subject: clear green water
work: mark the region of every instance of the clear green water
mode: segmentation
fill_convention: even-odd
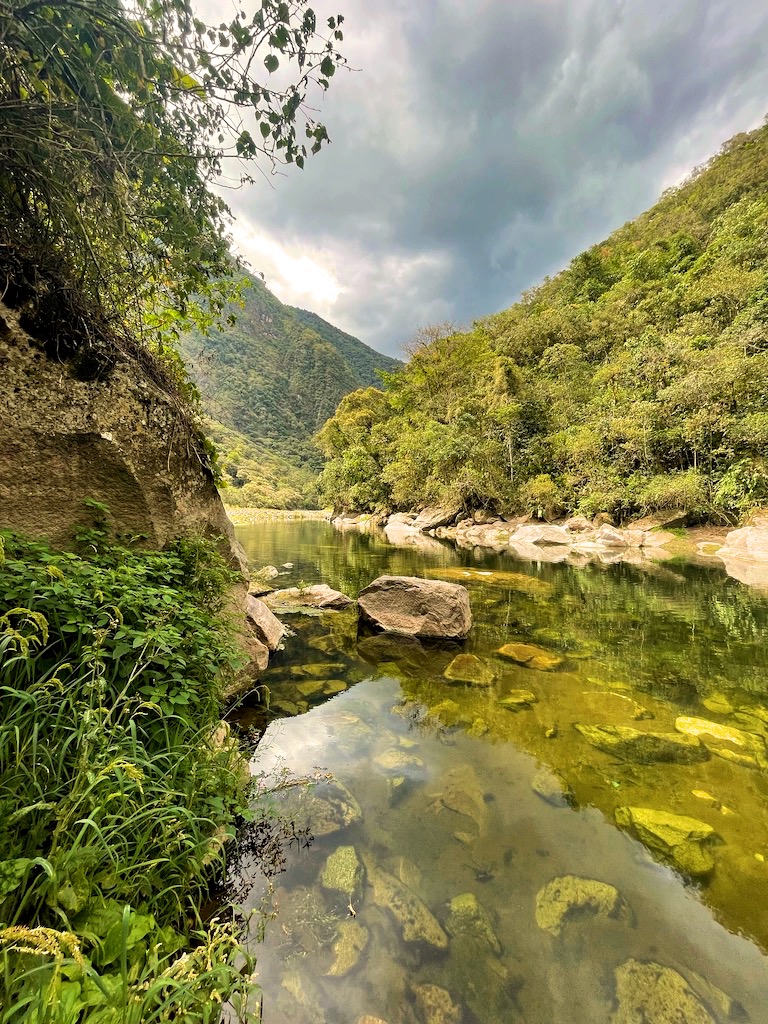
[[[591,747],[573,723],[673,732],[677,716],[692,716],[759,734],[768,701],[768,600],[715,570],[669,563],[650,572],[626,565],[574,567],[523,562],[492,553],[481,559],[437,543],[423,550],[394,548],[379,534],[340,533],[324,522],[273,522],[237,530],[252,565],[295,563],[276,584],[326,582],[352,596],[382,572],[453,579],[464,566],[476,625],[464,650],[482,658],[497,676],[487,688],[452,683],[442,675],[456,652],[357,638],[355,616],[343,612],[289,619],[296,632],[263,678],[271,693],[269,723],[252,768],[270,781],[286,766],[297,775],[330,773],[355,796],[362,816],[344,828],[288,850],[286,870],[275,879],[274,918],[257,950],[265,1022],[355,1024],[367,1014],[391,1024],[524,1021],[530,1024],[681,1024],[735,1020],[768,1021],[768,773],[715,756],[694,764],[638,764]],[[713,872],[696,882],[683,878],[661,856],[615,826],[614,810],[625,804],[693,817],[715,828]],[[499,946],[454,930],[445,948],[407,939],[377,876],[408,886],[443,928],[451,923],[450,900],[471,892],[487,914]],[[554,877],[574,875],[613,884],[624,901],[615,917],[581,913],[555,936],[536,925],[536,896]],[[673,968],[696,990],[697,1010],[672,1011],[664,998],[643,1017],[618,1002],[615,969],[631,958]],[[339,846],[352,846],[367,865],[366,882],[351,898],[323,888],[320,877],[327,859]],[[563,659],[551,672],[534,670],[498,657],[497,648],[512,641],[533,644]],[[367,944],[349,973],[334,975],[334,945],[351,921],[366,930]],[[536,793],[531,784],[543,768],[555,771],[573,794],[573,806],[553,806]],[[463,1017],[430,1015],[416,993],[425,984],[447,989]],[[499,702],[520,688],[534,693],[535,703],[514,713]],[[242,721],[263,726],[265,709],[255,701],[240,710]],[[256,879],[248,903],[257,906],[265,886]]]

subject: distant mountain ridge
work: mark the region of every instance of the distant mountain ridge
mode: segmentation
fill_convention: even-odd
[[[191,377],[200,391],[203,409],[217,428],[211,432],[223,465],[225,480],[233,486],[224,496],[233,503],[268,503],[272,491],[275,501],[297,505],[315,501],[314,488],[308,484],[322,467],[322,457],[310,439],[336,409],[342,397],[358,388],[381,384],[375,370],[394,372],[403,366],[399,361],[378,352],[309,311],[285,305],[258,278],[248,274],[250,287],[245,290],[243,308],[235,308],[236,322],[207,337],[193,333],[182,340],[181,351]],[[245,487],[255,482],[257,460],[245,457],[244,452],[262,451],[270,456],[269,487],[260,475],[258,489]],[[237,434],[243,443],[231,445]]]

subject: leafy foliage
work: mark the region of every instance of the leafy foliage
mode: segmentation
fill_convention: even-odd
[[[234,919],[202,923],[196,909],[224,862],[223,845],[246,810],[241,756],[234,740],[216,734],[221,683],[239,659],[219,612],[231,574],[210,546],[183,540],[164,552],[136,551],[107,543],[101,528],[82,535],[83,554],[57,552],[40,543],[3,535],[4,559],[0,567],[0,1020],[5,1024],[81,1024],[86,1021],[126,1024],[163,1020],[216,1021],[222,1001],[243,989],[238,925]]]
[[[234,9],[228,20],[210,25],[196,16],[192,0],[64,0],[33,2],[0,1],[0,225],[0,245],[21,254],[33,268],[56,257],[66,288],[75,288],[92,308],[106,312],[137,331],[175,329],[175,317],[193,315],[196,299],[229,269],[226,205],[210,185],[250,180],[247,163],[258,158],[301,166],[328,141],[327,129],[315,120],[305,101],[310,89],[325,90],[343,59],[338,50],[343,16],[330,17],[322,27],[306,0],[263,0],[254,10]],[[1,264],[14,288],[24,284],[25,269],[3,260]],[[215,311],[228,296],[209,293]]]
[[[203,409],[220,425],[209,432],[218,449],[225,480],[234,486],[224,494],[228,501],[277,507],[304,507],[317,501],[314,489],[306,489],[323,463],[311,438],[336,407],[343,396],[361,386],[379,382],[376,370],[394,371],[401,365],[398,361],[382,355],[313,314],[282,304],[259,279],[252,276],[242,294],[243,305],[234,322],[204,338],[198,332],[182,338],[182,352],[202,398]],[[236,491],[252,485],[247,497],[240,501]],[[245,441],[226,436],[221,429],[237,432]]]
[[[421,505],[441,499],[551,517],[565,511],[608,512],[621,516],[679,507],[695,519],[735,520],[768,498],[768,126],[734,138],[712,160],[648,211],[572,261],[566,270],[527,293],[512,308],[478,322],[470,332],[438,331],[424,334],[404,372],[388,380],[384,396],[363,390],[347,397],[318,435],[328,460],[321,489],[335,506],[366,510]]]

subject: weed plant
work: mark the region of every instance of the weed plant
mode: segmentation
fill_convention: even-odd
[[[241,924],[233,912],[204,923],[197,909],[224,868],[227,841],[247,812],[243,754],[220,721],[220,692],[229,672],[237,668],[238,654],[221,612],[231,574],[209,544],[184,540],[163,551],[143,551],[109,542],[105,529],[97,528],[80,536],[81,553],[54,551],[43,543],[0,534],[0,1024],[136,1024],[155,1021],[202,1022],[218,1020],[223,1003],[243,1004],[249,985],[249,961],[239,942]]]

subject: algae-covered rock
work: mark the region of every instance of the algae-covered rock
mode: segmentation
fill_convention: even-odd
[[[538,646],[522,643],[508,643],[499,648],[496,653],[528,668],[544,671],[550,671],[562,664],[564,658],[552,652]]]
[[[501,955],[501,946],[494,931],[489,917],[484,909],[480,904],[474,894],[467,892],[454,897],[450,902],[449,915],[446,925],[446,929],[451,936],[466,935],[471,936],[476,940],[487,945],[496,956]]]
[[[485,720],[478,717],[473,720],[470,726],[467,730],[467,735],[476,738],[480,738],[486,735],[489,731],[489,727]]]
[[[413,993],[424,1024],[460,1024],[462,1016],[461,1006],[455,1002],[448,991],[438,986],[429,984],[413,986]]]
[[[724,693],[716,692],[701,700],[703,707],[715,714],[728,715],[732,714],[735,709]]]
[[[488,810],[484,794],[474,771],[469,765],[461,765],[448,770],[440,779],[441,789],[432,796],[431,809],[436,813],[448,811],[464,816],[474,822],[481,834],[487,826]]]
[[[709,752],[697,737],[675,733],[644,732],[630,727],[618,726],[593,726],[576,723],[574,728],[593,746],[623,760],[639,764],[647,764],[659,762],[668,762],[687,764],[705,761],[710,757]]]
[[[465,683],[480,687],[491,686],[495,678],[495,673],[493,669],[487,662],[472,654],[459,654],[451,662],[445,670],[444,675],[446,679]]]
[[[362,881],[362,865],[353,845],[339,847],[329,855],[321,872],[321,884],[327,890],[339,892],[351,900],[360,892]]]
[[[283,817],[294,822],[297,828],[308,828],[311,834],[317,837],[334,833],[362,819],[362,812],[355,798],[342,784],[335,780],[329,780],[318,783],[311,788],[299,787],[277,794],[280,804],[280,812]]]
[[[425,768],[425,762],[416,755],[408,753],[404,750],[395,748],[378,755],[373,759],[375,764],[386,772],[391,772],[398,775],[419,772]]]
[[[472,1019],[485,1024],[509,1024],[520,1020],[520,1010],[514,994],[518,983],[500,959],[484,944],[479,944],[473,935],[459,934],[451,940],[448,962],[444,974],[447,987],[461,998],[473,1015]]]
[[[429,717],[438,721],[448,728],[458,725],[468,725],[472,722],[472,718],[465,712],[457,702],[451,699],[447,699],[442,701],[430,708],[428,713]]]
[[[643,844],[661,854],[686,875],[699,876],[708,874],[714,868],[714,856],[711,849],[711,842],[717,838],[712,826],[693,818],[648,808],[623,806],[616,809],[615,818],[617,824],[633,833]]]
[[[675,727],[678,732],[686,735],[700,738],[701,742],[713,753],[728,760],[750,767],[768,769],[768,756],[765,743],[762,737],[733,727],[694,717],[681,716],[676,719]]]
[[[542,768],[536,773],[531,782],[531,787],[536,794],[552,806],[559,807],[572,806],[574,802],[574,795],[568,783],[556,772],[547,768]]]
[[[510,691],[498,702],[500,706],[508,710],[516,711],[531,707],[537,700],[537,698],[531,691],[523,689],[515,689]]]
[[[716,1024],[714,1019],[682,976],[671,968],[652,962],[642,962],[630,959],[615,969],[617,1007],[612,1015],[610,1024]]]
[[[565,925],[580,917],[618,918],[628,913],[625,902],[615,887],[605,882],[571,875],[565,875],[553,879],[537,893],[535,915],[538,926],[554,936],[559,936]]]
[[[378,867],[370,857],[364,855],[364,861],[375,904],[389,911],[401,929],[404,941],[413,943],[420,942],[439,950],[446,949],[448,945],[448,937],[437,920],[420,898],[407,886],[395,877]]]
[[[333,944],[333,952],[334,960],[326,975],[330,977],[343,977],[356,967],[368,943],[369,934],[367,929],[353,920],[343,922],[339,925],[337,937]]]

